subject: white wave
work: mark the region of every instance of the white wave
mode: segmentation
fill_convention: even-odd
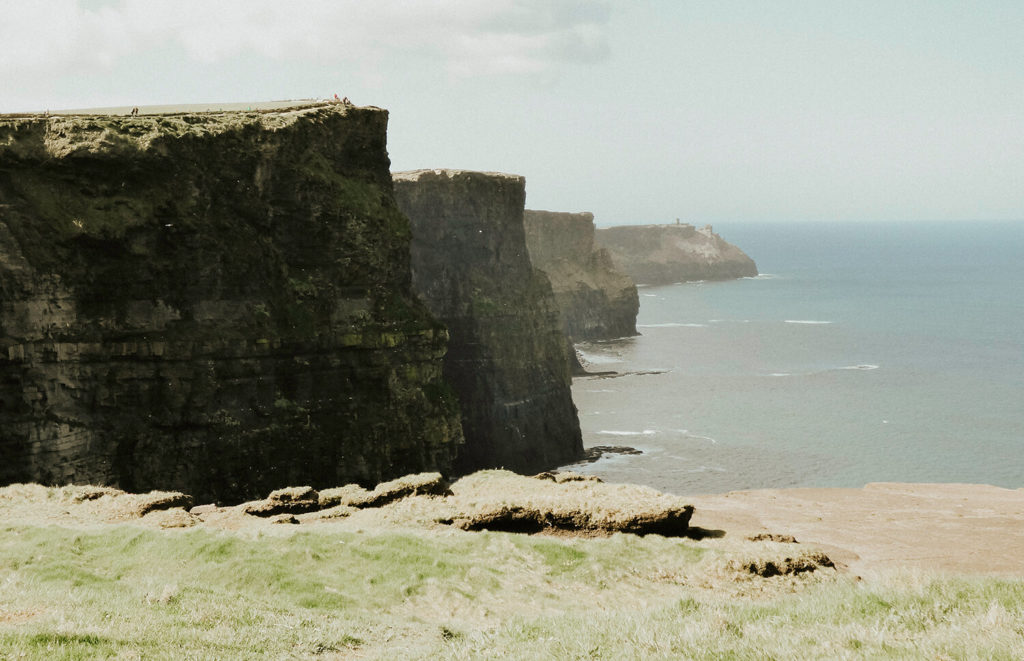
[[[819,325],[823,325],[832,324],[832,321],[808,320],[784,320],[785,323],[794,324]]]
[[[720,319],[711,319],[708,323],[716,324],[721,323],[751,323],[751,320],[747,319],[732,320]]]
[[[657,294],[653,294],[643,293],[642,296],[649,297],[658,297],[658,295]]]
[[[611,389],[593,389],[589,390],[585,390],[584,392],[593,393],[609,393],[618,392],[618,391]]]
[[[861,365],[847,366],[837,368],[843,370],[874,370],[879,368],[879,365],[871,364],[859,364]]]
[[[771,373],[767,376],[776,377],[783,377],[790,376],[793,374],[789,373],[775,372],[777,373]]]
[[[708,441],[713,444],[717,444],[716,440],[710,437],[690,433],[688,429],[672,429],[669,431],[675,432],[681,434],[686,437],[699,440],[704,440]]]
[[[582,362],[589,364],[610,364],[623,362],[621,358],[616,356],[588,353],[578,349],[576,350]]]
[[[612,430],[600,430],[594,433],[606,435],[621,436],[632,436],[653,435],[658,432],[655,430],[630,431]]]
[[[698,323],[662,323],[658,324],[638,324],[636,328],[658,328],[681,327],[687,327],[691,328],[706,327],[706,324]]]
[[[764,280],[773,279],[780,277],[774,274],[761,273],[756,276],[746,276],[740,279],[760,280]]]

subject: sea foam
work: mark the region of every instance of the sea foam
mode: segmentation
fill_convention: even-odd
[[[637,328],[665,328],[678,327],[699,328],[706,327],[706,324],[698,323],[678,323],[672,322],[670,323],[648,324],[637,324]]]
[[[648,436],[657,434],[657,430],[651,430],[647,429],[640,431],[632,431],[610,430],[600,430],[596,432],[597,434],[619,436],[639,436],[644,435]]]

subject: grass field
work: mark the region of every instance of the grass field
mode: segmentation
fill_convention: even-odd
[[[272,526],[240,532],[205,529],[152,530],[125,523],[83,527],[6,524],[0,527],[0,658],[55,659],[435,658],[602,659],[740,659],[847,658],[1024,659],[1024,581],[901,573],[865,581],[832,569],[763,578],[744,569],[750,559],[792,556],[800,546],[757,541],[733,544],[617,534],[606,538],[558,538],[507,533],[393,529],[339,530],[332,525]]]
[[[189,498],[168,491],[134,495],[102,487],[17,485],[0,488],[0,659],[473,659],[832,659],[837,658],[1024,659],[1024,580],[943,575],[918,571],[874,572],[865,580],[838,568],[818,548],[772,539],[754,541],[728,533],[699,540],[615,532],[689,516],[681,498],[630,485],[608,485],[566,474],[539,480],[502,471],[481,471],[446,487],[437,475],[408,476],[365,492],[357,487],[306,493],[319,510],[293,515],[272,513],[286,495],[236,507],[201,507],[189,512]],[[520,526],[523,516],[558,535],[466,530],[484,522]]]

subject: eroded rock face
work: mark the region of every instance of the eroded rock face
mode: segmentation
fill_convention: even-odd
[[[529,261],[523,230],[524,178],[510,175],[450,170],[422,170],[394,174],[395,197],[412,222],[412,266],[414,287],[430,309],[449,329],[451,340],[445,362],[445,375],[455,389],[461,404],[466,442],[455,463],[461,473],[487,467],[503,467],[522,472],[534,472],[570,461],[583,453],[576,408],[572,404],[566,347],[549,281]]]
[[[719,280],[757,276],[757,269],[753,260],[737,247],[725,241],[708,226],[698,229],[689,224],[645,225],[612,227],[597,230],[596,243],[609,251],[615,264],[632,278],[637,284],[658,285],[697,280]]]
[[[394,204],[386,145],[387,112],[378,109],[320,105],[277,111],[125,117],[0,117],[0,482],[97,483],[133,490],[160,488],[190,492],[202,500],[242,501],[292,483],[323,487],[349,482],[371,483],[411,472],[448,469],[461,436],[457,408],[441,374],[447,334],[411,292],[408,221]]]
[[[575,341],[612,339],[637,334],[635,324],[639,306],[637,289],[630,277],[616,269],[608,252],[594,245],[595,228],[592,214],[526,210],[524,216],[527,244],[532,264],[543,271],[550,280],[566,334]]]

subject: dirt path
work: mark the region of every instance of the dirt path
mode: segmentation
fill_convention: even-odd
[[[821,546],[836,561],[862,576],[880,570],[905,567],[955,572],[1024,576],[1024,489],[1011,490],[984,485],[873,483],[861,489],[812,488],[746,491],[689,498],[696,508],[691,524],[705,529],[724,530],[728,538],[763,532],[793,535],[799,542]]]

